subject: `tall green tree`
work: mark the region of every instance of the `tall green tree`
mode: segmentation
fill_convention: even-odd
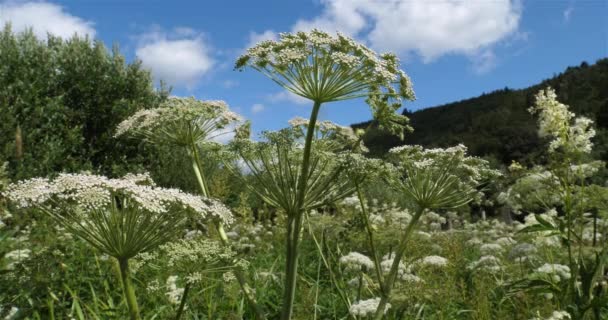
[[[162,85],[160,90],[155,90],[149,71],[143,69],[139,61],[127,63],[116,47],[109,51],[102,42],[76,36],[66,40],[49,34],[46,40],[37,39],[31,30],[15,34],[8,24],[0,33],[0,160],[8,161],[10,175],[14,178],[23,178],[47,175],[52,172],[90,169],[107,174],[118,174],[147,161],[136,143],[125,141],[117,141],[111,137],[117,124],[140,108],[153,107],[166,98],[168,91]]]

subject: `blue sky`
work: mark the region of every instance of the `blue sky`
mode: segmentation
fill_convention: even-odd
[[[593,62],[608,55],[608,0],[356,0],[244,1],[73,0],[44,2],[18,1],[0,1],[0,23],[11,22],[17,31],[30,26],[43,38],[47,31],[66,37],[74,33],[87,34],[103,41],[109,46],[117,43],[130,61],[138,57],[157,79],[163,78],[173,85],[175,95],[224,100],[236,111],[251,120],[256,131],[284,127],[293,116],[308,116],[311,103],[290,95],[254,70],[242,72],[233,71],[234,60],[248,46],[260,39],[273,39],[277,33],[318,27],[330,32],[340,31],[350,35],[379,51],[394,51],[402,58],[402,67],[412,78],[418,99],[405,105],[413,110],[463,99],[504,87],[519,88],[536,83],[583,61]],[[321,117],[345,125],[370,119],[370,112],[362,100],[328,104],[322,110]]]

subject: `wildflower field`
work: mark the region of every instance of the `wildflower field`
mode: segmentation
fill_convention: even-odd
[[[537,120],[539,137],[548,141],[545,160],[533,165],[514,163],[503,169],[484,159],[469,155],[464,144],[439,149],[406,144],[392,149],[384,157],[371,157],[363,140],[366,131],[318,119],[321,111],[337,101],[364,99],[374,117],[369,126],[401,138],[412,130],[407,117],[397,111],[405,101],[415,100],[414,87],[394,54],[380,54],[344,35],[315,31],[282,34],[278,40],[263,41],[248,49],[235,63],[235,70],[255,74],[310,102],[310,118],[293,118],[283,129],[251,135],[251,125],[223,102],[151,94],[106,122],[111,128],[81,147],[106,146],[105,158],[91,150],[87,167],[45,165],[63,154],[27,158],[21,154],[22,136],[29,133],[16,118],[10,145],[18,154],[3,167],[0,188],[0,314],[3,319],[439,319],[595,319],[608,319],[607,273],[608,189],[596,176],[606,165],[592,157],[594,121],[571,112],[550,87],[538,91],[528,111]],[[0,45],[37,44],[26,35],[17,40],[5,29]],[[234,138],[226,143],[215,142],[214,137],[234,131]],[[113,60],[114,69],[121,71],[125,61]],[[93,111],[85,119],[107,116]],[[40,148],[51,148],[53,141],[41,142]]]

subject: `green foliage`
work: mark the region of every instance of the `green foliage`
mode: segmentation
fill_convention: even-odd
[[[46,41],[38,40],[30,30],[16,35],[7,24],[0,33],[0,111],[0,157],[9,161],[9,174],[15,178],[42,176],[62,171],[76,171],[86,169],[97,169],[106,174],[134,169],[140,164],[150,162],[141,156],[137,145],[114,140],[112,136],[117,123],[138,109],[156,106],[169,93],[165,90],[154,90],[149,72],[142,68],[140,62],[128,63],[115,46],[110,53],[102,42],[76,37],[66,40],[50,35]]]

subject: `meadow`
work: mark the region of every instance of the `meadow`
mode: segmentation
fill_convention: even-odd
[[[398,112],[403,102],[415,99],[413,85],[394,54],[376,52],[344,35],[315,31],[284,34],[276,41],[264,41],[250,48],[235,63],[235,69],[264,76],[288,92],[310,100],[310,118],[293,118],[283,129],[252,136],[250,126],[223,101],[204,101],[186,97],[148,96],[113,118],[111,130],[98,138],[121,162],[104,171],[90,162],[81,170],[38,165],[52,158],[23,158],[21,138],[29,133],[15,120],[10,142],[18,157],[1,168],[0,192],[0,316],[4,319],[279,319],[523,319],[527,320],[604,319],[608,317],[607,275],[608,189],[598,176],[606,164],[591,157],[595,132],[592,120],[572,113],[551,87],[538,92],[528,112],[537,120],[539,137],[548,141],[545,159],[528,167],[514,161],[509,167],[497,167],[485,159],[469,155],[463,144],[440,149],[407,144],[393,148],[383,157],[369,157],[363,139],[365,131],[318,119],[320,111],[338,101],[364,98],[374,119],[369,125],[401,138],[412,131],[406,116]],[[227,132],[235,135],[229,143],[218,143],[214,138]],[[0,45],[18,45],[6,29]],[[123,151],[139,162],[131,164],[119,155]],[[52,146],[39,141],[41,151]],[[20,41],[35,46],[25,35]]]

